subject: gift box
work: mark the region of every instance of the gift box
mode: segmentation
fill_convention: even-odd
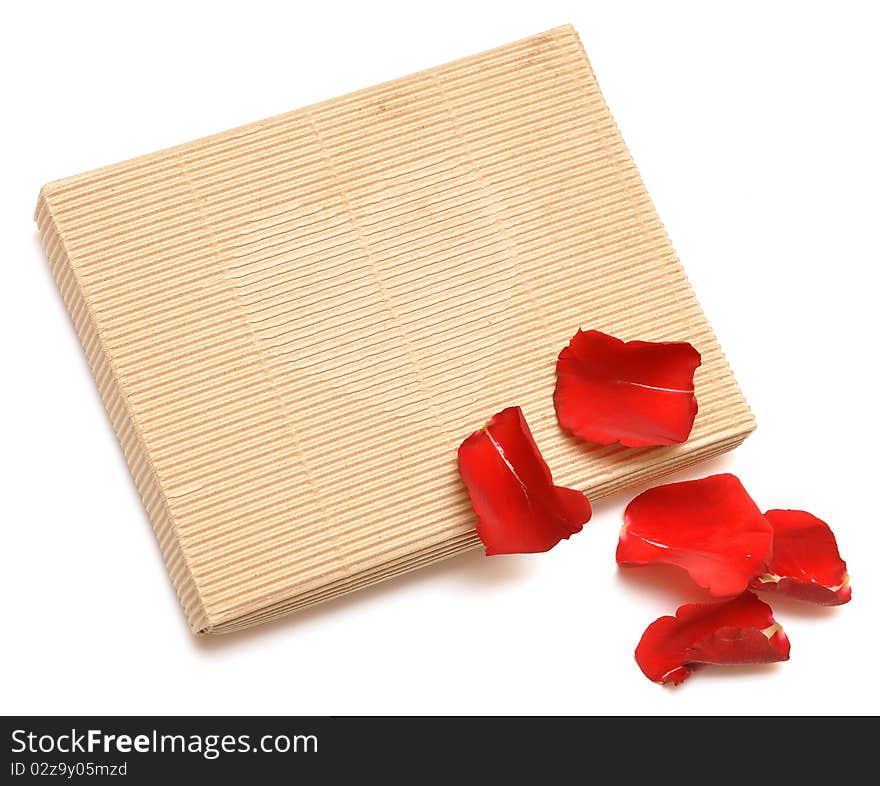
[[[558,484],[583,490],[593,501],[714,456],[741,443],[755,424],[603,98],[576,32],[568,26],[365,90],[146,156],[50,183],[41,190],[35,217],[51,269],[72,318],[193,632],[208,634],[244,628],[404,573],[478,546],[475,516],[456,468],[456,449],[463,439],[504,406],[520,405]],[[552,403],[555,358],[580,325],[627,339],[690,341],[703,355],[695,380],[699,411],[689,440],[662,448],[599,447],[575,439],[558,427]]]

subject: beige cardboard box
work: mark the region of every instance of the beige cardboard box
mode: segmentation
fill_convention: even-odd
[[[462,439],[507,405],[521,405],[558,483],[585,490],[593,500],[728,450],[742,441],[755,425],[598,88],[576,32],[566,27],[356,93],[167,150],[45,185],[35,213],[42,241],[194,632],[215,633],[237,630],[476,547],[475,518],[457,473],[456,450]],[[670,449],[595,448],[564,435],[556,423],[552,402],[555,357],[579,326],[603,330],[625,339],[690,340],[704,356],[696,380],[700,411],[690,441]]]

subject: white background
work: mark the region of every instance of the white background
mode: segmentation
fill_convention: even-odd
[[[9,3],[2,9],[0,220],[2,224],[2,434],[0,438],[3,626],[1,711],[12,713],[877,713],[877,674],[880,543],[878,512],[878,281],[880,208],[878,16],[873,3],[655,2],[421,3],[258,3],[251,0],[232,11],[216,3]],[[849,563],[855,597],[849,606],[829,610],[779,601],[774,607],[792,642],[792,661],[777,666],[705,669],[677,690],[663,689],[641,676],[631,651],[649,621],[700,595],[684,577],[655,570],[617,572],[613,555],[625,498],[603,502],[586,530],[547,555],[485,558],[474,552],[244,634],[198,641],[190,635],[75,336],[40,251],[31,214],[41,183],[255,120],[518,39],[566,22],[576,24],[605,94],[760,425],[737,453],[700,468],[693,477],[722,469],[737,472],[760,506],[806,508],[830,522]]]

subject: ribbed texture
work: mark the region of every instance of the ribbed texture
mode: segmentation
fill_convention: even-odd
[[[520,404],[558,483],[583,489],[595,499],[726,450],[742,441],[755,426],[606,106],[574,30],[568,27],[322,104],[43,187],[36,215],[44,245],[194,631],[219,632],[245,627],[474,547],[474,516],[456,470],[455,450],[462,439],[502,407]],[[696,382],[700,411],[689,443],[669,449],[591,448],[560,433],[552,408],[555,356],[580,324],[630,339],[691,341],[704,355]]]

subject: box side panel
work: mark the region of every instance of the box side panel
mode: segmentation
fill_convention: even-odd
[[[180,547],[174,523],[170,516],[166,499],[146,454],[144,443],[133,422],[126,402],[121,393],[113,367],[103,347],[102,340],[65,248],[63,239],[53,218],[48,196],[44,188],[39,197],[35,217],[42,245],[59,292],[73,323],[111,423],[154,531],[172,582],[193,633],[208,632],[211,627],[194,580]]]

